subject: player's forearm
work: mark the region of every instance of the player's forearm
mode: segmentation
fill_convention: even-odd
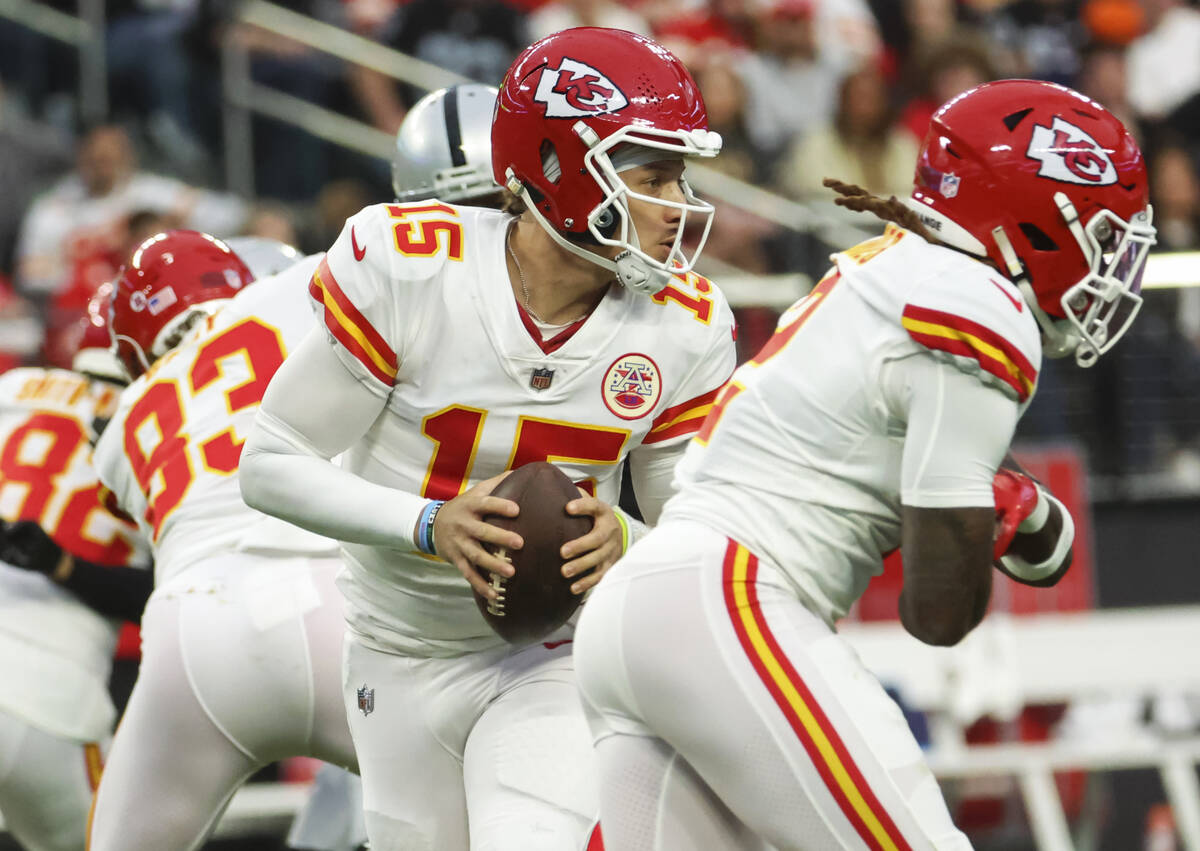
[[[328,537],[347,542],[414,550],[413,531],[419,515],[429,501],[419,496],[369,482],[300,445],[298,438],[270,416],[260,413],[258,421],[242,452],[239,475],[243,498],[251,507]]]

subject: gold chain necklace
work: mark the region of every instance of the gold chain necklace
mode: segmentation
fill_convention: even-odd
[[[512,245],[511,230],[506,240],[506,248],[516,267],[523,298],[523,306],[525,310],[538,324],[554,327],[561,327],[572,324],[585,317],[591,311],[586,311],[575,319],[560,325],[555,325],[544,320],[533,311],[530,305],[530,296],[523,270]]]

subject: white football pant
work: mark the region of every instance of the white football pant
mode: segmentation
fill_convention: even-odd
[[[570,641],[554,640],[517,649],[505,647],[448,659],[397,656],[366,647],[352,634],[346,635],[345,698],[352,734],[359,754],[366,825],[371,851],[580,851],[588,847],[599,812],[593,750],[571,666]]]
[[[0,809],[6,828],[27,851],[80,851],[84,847],[87,819],[93,793],[99,780],[102,760],[102,744],[84,743],[59,737],[39,729],[8,713],[0,711]]]
[[[773,846],[780,851],[968,851],[968,839],[953,826],[937,784],[899,709],[844,641],[803,605],[782,574],[735,543],[698,523],[674,521],[659,526],[618,563],[592,594],[578,624],[575,659],[600,765],[602,821],[606,851],[733,851]]]
[[[184,573],[153,594],[143,615],[141,670],[117,731],[96,797],[88,851],[190,851],[201,845],[237,788],[261,766],[291,756],[312,756],[339,765],[354,766],[354,755],[340,696],[340,665],[344,622],[340,598],[333,582],[340,560],[271,559],[235,553]]]

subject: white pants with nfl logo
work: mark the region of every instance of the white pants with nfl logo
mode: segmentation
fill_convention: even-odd
[[[583,612],[576,634],[575,661],[600,765],[602,820],[606,851],[735,851],[772,846],[780,851],[968,851],[970,842],[953,825],[937,785],[898,707],[840,637],[806,608],[776,569],[733,541],[693,521],[667,521],[636,545],[595,589]]]
[[[347,633],[344,692],[351,730],[359,758],[366,825],[371,851],[600,851],[599,839],[593,837],[599,809],[593,751],[571,664],[569,630],[523,648],[503,647],[447,659],[410,657],[382,652],[364,645],[351,633]]]
[[[341,560],[276,559],[233,553],[188,570],[154,592],[142,617],[142,659],[139,675],[117,732],[97,791],[88,851],[191,851],[201,846],[237,788],[263,765],[291,756],[312,756],[342,766],[353,766],[355,759],[340,693],[344,613],[333,581]]]

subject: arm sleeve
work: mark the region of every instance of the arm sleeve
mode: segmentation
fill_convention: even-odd
[[[374,484],[332,463],[330,459],[359,441],[385,408],[385,399],[349,373],[321,330],[314,330],[286,360],[270,384],[242,454],[240,480],[243,497],[250,506],[317,533],[343,541],[414,550],[413,531],[418,516],[428,501],[416,495]]]
[[[887,363],[882,373],[885,400],[891,414],[907,423],[901,468],[901,500],[904,505],[929,508],[994,507],[992,483],[996,471],[1008,450],[1020,412],[1017,401],[946,362],[922,353]]]
[[[655,525],[667,500],[675,493],[674,478],[675,467],[686,450],[687,442],[681,441],[667,446],[655,448],[639,447],[632,452],[630,458],[630,472],[635,495],[645,523],[634,525],[636,521],[631,522],[631,540],[637,540],[651,526]]]
[[[76,559],[70,573],[60,584],[78,597],[84,604],[103,615],[138,623],[153,588],[153,571],[141,568],[114,566],[103,566]]]

